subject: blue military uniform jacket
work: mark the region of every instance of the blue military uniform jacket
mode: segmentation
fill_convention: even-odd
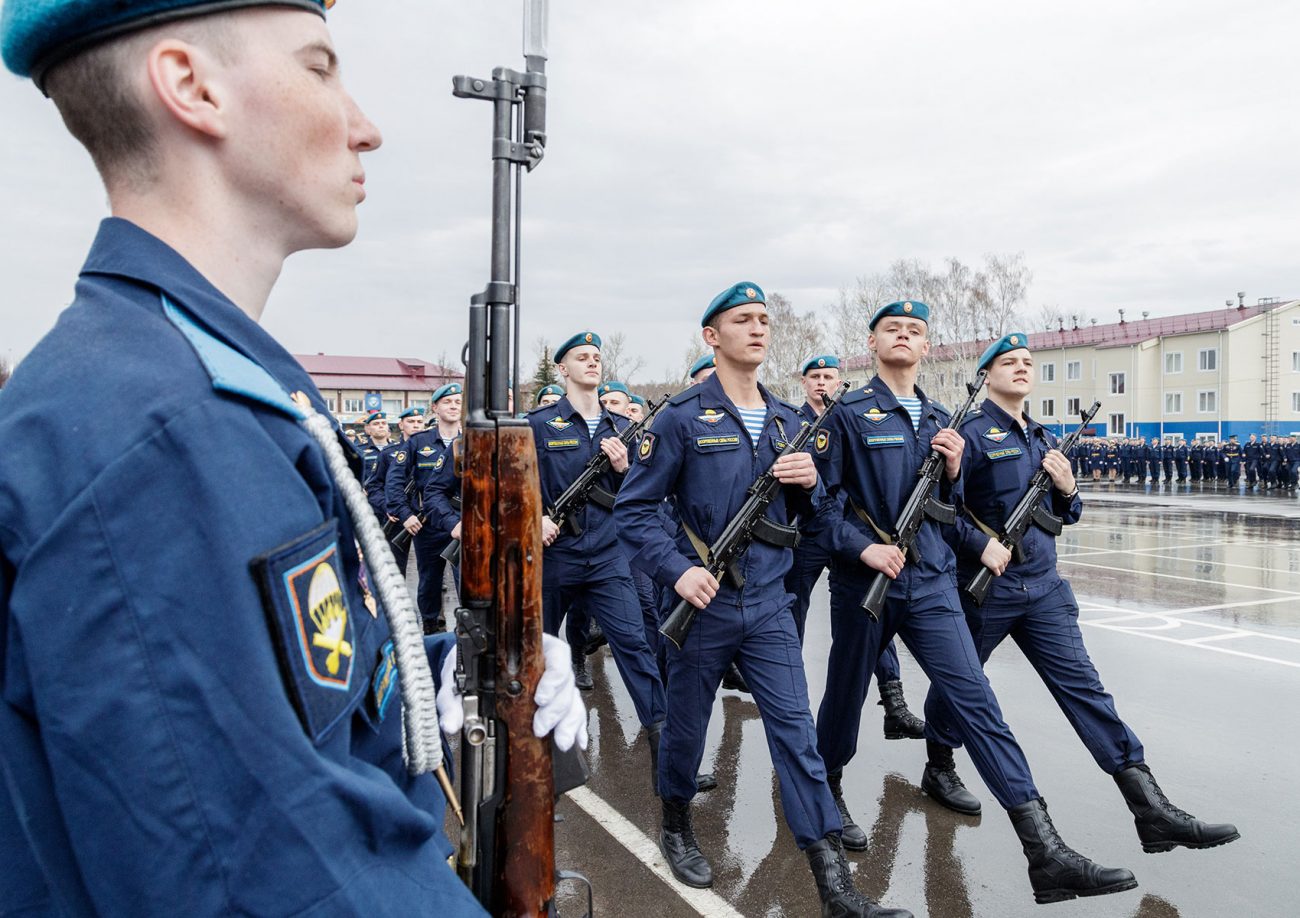
[[[631,563],[669,591],[690,567],[703,564],[684,528],[688,526],[703,544],[711,546],[743,505],[749,484],[765,472],[804,422],[795,409],[759,387],[768,408],[765,424],[756,447],[716,375],[674,396],[655,418],[653,429],[645,434],[619,495],[616,510],[619,540]],[[755,540],[738,562],[746,585],[740,591],[724,576],[716,600],[738,605],[754,605],[785,596],[784,579],[793,559],[790,550]],[[820,480],[811,492],[795,487],[780,487],[765,516],[784,526],[801,517],[804,538],[815,538],[829,522],[834,508]],[[672,497],[679,523],[671,535],[661,513],[664,497]]]
[[[569,485],[578,478],[605,438],[617,436],[631,424],[625,417],[603,410],[594,435],[590,434],[585,420],[565,396],[558,403],[533,409],[526,415],[535,437],[543,504],[549,510]],[[552,544],[545,549],[545,561],[550,564],[563,563],[595,566],[620,565],[624,562],[618,548],[612,511],[589,500],[585,507],[574,516],[582,531],[578,536],[566,525]],[[597,484],[611,494],[618,494],[624,476],[610,469]]]
[[[966,583],[981,567],[980,557],[990,537],[971,517],[995,532],[1001,532],[1007,518],[1024,493],[1047,452],[1057,447],[1056,436],[1030,417],[1025,429],[990,399],[968,415],[959,430],[965,442],[962,463],[964,512],[958,516],[954,541],[957,552],[959,583]],[[993,580],[993,593],[1043,579],[1059,579],[1055,537],[1031,524],[1021,545],[1024,561],[1012,560],[1002,576]],[[1079,521],[1083,507],[1077,492],[1070,500],[1053,487],[1042,499],[1044,507],[1068,525]]]
[[[0,426],[26,433],[0,452],[0,769],[0,853],[39,863],[53,913],[123,915],[303,914],[482,915],[447,867],[441,795],[432,777],[409,778],[402,767],[400,701],[393,698],[386,623],[363,604],[353,530],[317,443],[300,424],[286,392],[303,391],[323,413],[324,401],[294,358],[167,245],[125,220],[105,220],[77,284],[75,301],[0,393]],[[0,873],[0,904],[32,897],[40,879],[11,876],[9,859]],[[69,424],[67,405],[81,409]]]
[[[442,463],[436,463],[422,490],[423,507],[426,515],[425,525],[437,533],[449,535],[461,516],[460,496],[461,492],[461,480],[455,470],[455,460],[462,446],[459,434],[442,455]]]
[[[884,541],[858,512],[866,513],[877,528],[890,535],[917,480],[917,471],[929,453],[931,437],[950,422],[950,412],[915,389],[922,402],[920,430],[914,431],[910,416],[878,376],[865,386],[844,395],[814,443],[813,453],[826,486],[841,506],[838,522],[825,534],[835,576],[859,581],[865,590],[876,573],[859,559],[868,545]],[[920,598],[953,586],[955,559],[938,523],[927,518],[899,577],[891,583],[890,596]],[[936,488],[938,500],[960,506],[962,491],[961,480],[951,484],[944,475]]]
[[[387,506],[385,492],[385,486],[388,467],[395,453],[405,445],[403,439],[388,444],[377,453],[369,470],[362,479],[367,495],[368,501],[380,520],[387,520]]]
[[[423,511],[423,491],[430,478],[450,460],[450,453],[436,426],[432,429],[419,432],[408,439],[403,450],[394,453],[390,458],[385,472],[384,495],[387,512],[401,521]],[[405,490],[413,479],[414,486],[409,494]]]

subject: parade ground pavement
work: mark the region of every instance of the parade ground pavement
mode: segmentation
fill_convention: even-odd
[[[1242,839],[1223,848],[1144,855],[1116,785],[1097,766],[1018,649],[1009,640],[994,653],[986,670],[1065,842],[1105,865],[1131,868],[1140,884],[1131,892],[1046,906],[1034,905],[1018,840],[964,752],[956,755],[960,773],[985,806],[982,818],[961,817],[931,802],[918,788],[925,757],[923,740],[884,741],[875,685],[865,712],[858,754],[846,770],[843,789],[852,812],[871,838],[868,852],[849,854],[858,886],[876,899],[933,918],[1034,916],[1141,918],[1283,918],[1297,914],[1294,890],[1300,833],[1300,502],[1290,497],[1085,484],[1085,516],[1059,539],[1061,567],[1080,601],[1084,637],[1104,684],[1146,749],[1147,760],[1173,803],[1206,820],[1236,822]],[[777,785],[757,708],[745,694],[721,692],[715,706],[702,770],[716,773],[720,787],[696,798],[695,829],[716,873],[712,890],[694,890],[674,882],[658,849],[659,805],[651,791],[646,743],[607,648],[592,657],[596,688],[584,694],[590,707],[590,783],[560,800],[556,865],[583,872],[594,884],[596,916],[755,916],[816,916],[820,910],[811,874],[781,815]],[[814,593],[804,654],[814,713],[823,690],[829,642],[828,597],[825,578]],[[900,646],[905,690],[912,710],[920,715],[928,682],[909,653]],[[586,906],[567,893],[560,900],[563,916],[579,918]]]

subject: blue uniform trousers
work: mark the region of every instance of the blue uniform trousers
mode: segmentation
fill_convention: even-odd
[[[1065,716],[1100,767],[1109,774],[1144,761],[1143,744],[1119,717],[1112,697],[1105,690],[1087,652],[1078,623],[1078,606],[1070,586],[1058,577],[1045,582],[1026,584],[1013,592],[992,590],[981,608],[967,598],[962,596],[966,619],[982,664],[1008,635],[1015,641],[1050,691]],[[952,747],[960,745],[952,715],[940,700],[927,699],[927,719],[941,742]]]
[[[1255,486],[1259,476],[1259,460],[1246,460],[1245,467],[1246,481],[1249,486]]]
[[[659,659],[659,646],[663,639],[659,632],[659,591],[651,578],[639,569],[633,569],[632,575],[642,615],[642,620],[647,643],[653,656]]]
[[[871,675],[860,661],[876,659],[880,645],[898,633],[933,685],[926,706],[927,738],[940,739],[929,725],[936,699],[943,699],[957,714],[955,725],[985,783],[1002,806],[1009,809],[1039,796],[1025,758],[1002,714],[996,698],[983,672],[959,603],[955,583],[924,597],[888,596],[879,621],[874,623],[860,605],[866,587],[857,577],[845,583],[832,582],[831,616],[832,640],[826,688],[817,719],[818,748],[830,771],[841,770],[856,752],[862,709]]]
[[[1153,482],[1158,481],[1160,477],[1160,464],[1159,460],[1147,459],[1148,479]]]
[[[1181,482],[1187,480],[1189,472],[1188,465],[1188,460],[1185,458],[1176,458],[1177,467],[1178,481]]]
[[[779,780],[783,813],[801,850],[832,832],[841,832],[842,824],[826,780],[826,770],[817,749],[800,644],[788,608],[788,595],[748,607],[716,600],[699,613],[682,649],[668,643],[668,720],[661,738],[659,788],[664,799],[689,800],[697,793],[696,775],[702,762],[709,720],[724,671],[733,659],[748,684],[760,712],[772,760]]]
[[[630,573],[625,565],[592,568],[560,562],[543,566],[543,604],[544,630],[553,635],[558,635],[560,620],[565,612],[578,608],[594,617],[604,631],[615,662],[643,726],[650,726],[665,719],[665,697],[658,667],[646,639],[643,617]]]
[[[442,620],[442,587],[446,562],[440,555],[450,540],[446,533],[434,533],[430,527],[425,527],[412,538],[411,543],[415,555],[418,575],[417,604],[421,617],[426,623]]]
[[[800,644],[804,641],[806,618],[812,591],[828,563],[826,554],[818,550],[805,550],[797,548],[794,552],[794,561],[785,581],[786,590],[794,595],[794,602],[791,608]],[[892,639],[882,650],[874,673],[878,682],[898,681],[901,677],[900,662]]]
[[[1235,485],[1239,483],[1241,475],[1241,467],[1240,460],[1236,459],[1229,459],[1227,462],[1227,480],[1231,485]]]

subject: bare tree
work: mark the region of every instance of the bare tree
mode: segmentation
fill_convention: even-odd
[[[767,301],[770,335],[770,342],[765,361],[760,371],[760,379],[770,391],[782,398],[790,399],[795,397],[799,389],[799,370],[805,360],[819,349],[824,337],[820,322],[814,312],[802,315],[796,313],[791,302],[779,293],[769,294]]]
[[[0,355],[0,390],[6,385],[12,375],[12,368],[7,358]]]
[[[687,348],[685,352],[680,375],[681,379],[686,379],[691,366],[698,360],[711,350],[704,343],[698,331],[693,331]]]
[[[604,379],[627,382],[638,374],[644,367],[644,360],[640,357],[630,357],[626,351],[627,345],[626,334],[620,331],[602,338],[601,359]]]
[[[1007,331],[1010,326],[1018,323],[1020,311],[1027,299],[1029,286],[1032,281],[1032,272],[1025,263],[1024,252],[1009,255],[986,254],[984,273],[987,279],[989,322],[999,336]]]

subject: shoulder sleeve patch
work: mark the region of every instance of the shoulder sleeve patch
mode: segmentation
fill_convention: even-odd
[[[639,462],[644,463],[649,463],[653,457],[657,438],[654,433],[647,432],[643,436],[637,451],[637,457]]]

